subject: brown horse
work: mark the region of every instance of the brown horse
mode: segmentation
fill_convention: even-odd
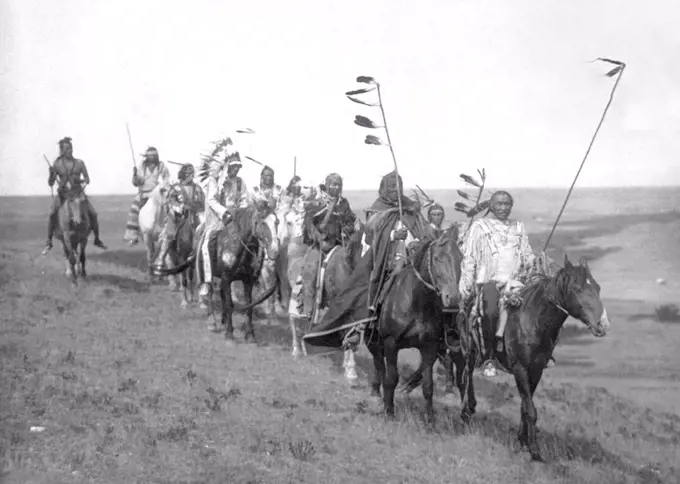
[[[468,423],[475,412],[476,402],[473,386],[473,370],[481,366],[488,357],[493,356],[502,370],[513,375],[522,400],[521,411],[521,420],[518,437],[521,444],[527,446],[533,460],[543,461],[538,446],[536,435],[537,412],[533,402],[533,395],[556,344],[559,332],[569,315],[585,324],[596,337],[604,337],[611,326],[600,296],[600,287],[593,277],[586,261],[582,259],[578,265],[572,265],[565,255],[565,266],[552,277],[542,275],[536,276],[520,292],[520,305],[509,309],[507,323],[504,335],[505,352],[496,355],[493,341],[498,319],[498,291],[493,283],[482,286],[475,301],[481,301],[481,315],[470,318],[472,303],[465,313],[467,317],[459,317],[459,341],[454,341],[451,353],[461,379],[460,384],[462,405],[461,418]]]
[[[443,310],[457,307],[460,298],[458,288],[462,255],[457,243],[458,235],[457,227],[451,227],[442,233],[439,238],[425,242],[414,256],[413,264],[400,271],[391,282],[378,316],[375,334],[368,337],[367,346],[374,358],[375,374],[372,383],[372,396],[379,396],[382,385],[385,414],[394,417],[394,392],[398,382],[397,356],[400,349],[417,348],[421,356],[420,366],[411,378],[422,380],[427,419],[431,425],[434,421],[433,398],[433,369],[444,334],[442,315]]]
[[[79,275],[82,279],[87,276],[86,269],[86,248],[89,235],[92,229],[89,218],[84,206],[86,202],[85,194],[81,193],[67,195],[58,212],[58,224],[56,228],[55,234],[58,239],[62,241],[65,256],[68,262],[66,274],[71,280],[74,285],[77,284],[77,279]],[[76,259],[76,253],[78,253],[78,259]]]
[[[252,290],[258,279],[265,258],[276,259],[279,251],[278,239],[274,236],[272,227],[276,226],[276,214],[266,206],[258,207],[252,205],[235,210],[232,220],[222,229],[214,233],[209,242],[209,250],[214,273],[220,277],[220,292],[222,307],[221,327],[217,325],[214,319],[214,303],[211,297],[208,311],[212,330],[218,332],[225,328],[225,338],[229,343],[234,341],[232,316],[234,310],[246,312],[245,337],[246,342],[257,343],[252,322],[253,308],[274,294],[277,289],[277,284],[270,288],[256,301],[252,302]],[[233,305],[231,290],[231,284],[238,281],[243,283],[246,306],[239,308]],[[193,266],[196,258],[196,250],[187,260],[176,268],[161,270],[162,274],[178,274]]]

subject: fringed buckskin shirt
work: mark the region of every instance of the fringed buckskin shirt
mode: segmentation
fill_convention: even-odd
[[[463,294],[471,294],[474,284],[484,284],[491,281],[504,284],[514,279],[524,268],[532,266],[535,258],[524,226],[521,222],[512,220],[506,222],[490,218],[483,218],[474,221],[467,235],[463,245],[463,259],[460,283],[460,289]]]

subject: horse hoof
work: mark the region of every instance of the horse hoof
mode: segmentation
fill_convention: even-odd
[[[472,417],[472,413],[471,413],[468,411],[463,411],[460,416],[462,421],[465,425],[469,425],[471,423]]]
[[[539,452],[535,451],[537,452],[531,452],[531,457],[532,461],[540,463],[546,463],[546,462]]]
[[[180,305],[180,308],[183,309],[187,309],[189,307],[189,303],[185,300],[183,300]]]
[[[228,346],[233,346],[236,344],[235,339],[233,333],[225,333],[225,344]]]

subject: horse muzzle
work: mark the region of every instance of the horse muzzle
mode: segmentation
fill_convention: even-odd
[[[607,333],[611,325],[607,314],[606,309],[603,308],[602,314],[599,320],[596,324],[588,324],[588,326],[593,335],[597,337],[604,337]]]
[[[446,288],[441,291],[441,298],[443,309],[448,310],[457,309],[461,298],[458,289],[453,289]]]

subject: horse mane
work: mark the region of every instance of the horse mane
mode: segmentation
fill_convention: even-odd
[[[232,214],[233,218],[232,223],[234,223],[237,230],[242,240],[248,240],[254,233],[258,211],[256,207],[252,205],[241,208],[237,208]]]
[[[576,278],[581,274],[574,274],[566,268],[560,268],[554,276],[542,273],[538,273],[532,274],[526,286],[520,290],[519,294],[524,304],[533,306],[543,301],[547,301],[559,304],[565,293],[566,294]]]
[[[424,240],[418,245],[411,258],[414,267],[420,267],[428,248],[443,245],[453,241],[456,250],[460,251],[457,244],[459,230],[457,226],[453,225],[442,232],[439,237],[435,237],[431,234],[427,235]]]

